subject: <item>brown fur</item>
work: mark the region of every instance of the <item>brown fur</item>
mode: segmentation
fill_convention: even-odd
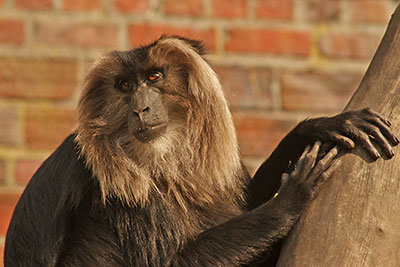
[[[184,41],[176,38],[163,38],[148,50],[148,64],[156,66],[172,66],[169,71],[171,78],[167,89],[168,93],[163,96],[163,101],[168,110],[169,121],[167,132],[160,138],[150,143],[141,143],[128,133],[127,118],[129,107],[115,91],[111,77],[116,75],[121,67],[118,58],[112,53],[98,60],[89,72],[79,104],[79,120],[77,140],[82,150],[82,155],[98,180],[103,194],[104,201],[111,197],[116,197],[130,205],[142,205],[147,202],[150,191],[157,192],[163,197],[172,197],[184,210],[189,202],[208,204],[223,201],[238,201],[243,191],[243,182],[236,177],[243,177],[236,138],[231,116],[219,82],[215,73],[205,60],[197,53],[193,47]],[[187,70],[187,75],[182,76],[180,70]]]
[[[323,160],[317,162],[318,146],[299,159],[284,186],[280,188],[282,172],[287,171],[288,162],[297,160],[306,145],[314,141],[315,136],[330,136],[344,125],[349,118],[345,113],[332,118],[321,118],[303,122],[287,135],[250,181],[241,164],[232,119],[215,73],[201,56],[201,47],[198,42],[178,37],[164,37],[152,44],[127,51],[110,53],[96,62],[88,74],[79,105],[79,126],[42,165],[31,180],[17,205],[7,235],[5,262],[11,266],[238,266],[252,263],[257,257],[269,252],[279,239],[284,238],[312,198],[321,175],[332,169],[333,161]],[[352,114],[353,121],[359,121],[360,116]],[[362,123],[378,119],[367,117]],[[241,201],[246,191],[246,201]],[[270,266],[275,266],[273,256]],[[278,189],[279,194],[272,198]]]

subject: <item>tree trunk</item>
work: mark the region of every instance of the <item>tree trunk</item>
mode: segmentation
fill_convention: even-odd
[[[306,267],[339,266],[376,266],[381,267],[400,266],[400,156],[394,148],[396,156],[390,160],[379,160],[373,163],[368,160],[366,154],[360,150],[345,156],[340,167],[320,191],[319,195],[299,221],[284,244],[279,261],[278,266],[302,266]],[[393,123],[392,129],[395,133],[400,134],[400,4],[393,15],[383,39],[358,89],[350,101],[345,110],[356,109],[371,107]]]

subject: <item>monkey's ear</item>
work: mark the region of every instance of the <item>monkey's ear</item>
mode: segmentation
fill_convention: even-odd
[[[204,45],[201,41],[197,40],[191,39],[184,37],[176,35],[170,36],[165,36],[163,35],[160,39],[160,40],[163,39],[173,38],[178,39],[185,42],[185,43],[189,45],[200,55],[204,55],[206,52],[205,46]]]

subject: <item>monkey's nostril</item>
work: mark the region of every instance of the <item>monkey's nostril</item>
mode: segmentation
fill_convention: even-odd
[[[141,115],[150,111],[150,108],[148,107],[144,107],[146,108],[142,108],[134,109],[133,112],[136,116],[140,117]]]

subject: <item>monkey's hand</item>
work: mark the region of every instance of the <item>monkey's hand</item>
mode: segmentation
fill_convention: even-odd
[[[286,172],[291,173],[293,165],[306,146],[311,144],[319,139],[324,145],[319,149],[323,152],[318,154],[317,161],[331,148],[335,146],[341,147],[341,152],[347,152],[344,150],[353,150],[356,146],[363,149],[375,160],[382,156],[385,158],[392,158],[394,154],[392,147],[398,144],[399,140],[390,129],[391,123],[369,108],[360,110],[348,111],[337,115],[333,117],[325,117],[306,120],[297,125],[280,143],[270,156],[259,168],[248,186],[249,202],[250,209],[256,207],[269,200],[280,186],[282,173]]]
[[[381,156],[391,158],[395,155],[391,147],[395,146],[399,143],[399,139],[394,135],[390,128],[391,123],[369,108],[364,109],[344,112],[333,117],[325,117],[307,120],[298,125],[296,130],[297,134],[310,137],[314,140],[320,140],[323,142],[331,142],[349,150],[353,149],[357,145],[361,145],[375,161]]]
[[[303,153],[296,164],[293,170],[290,174],[284,173],[282,174],[281,185],[278,191],[273,198],[288,198],[291,200],[298,197],[302,198],[299,204],[304,204],[314,199],[319,188],[331,175],[334,170],[338,167],[340,160],[338,156],[338,148],[335,146],[325,154],[322,158],[318,160],[318,156],[321,148],[321,144],[318,140],[313,146],[307,146]]]

